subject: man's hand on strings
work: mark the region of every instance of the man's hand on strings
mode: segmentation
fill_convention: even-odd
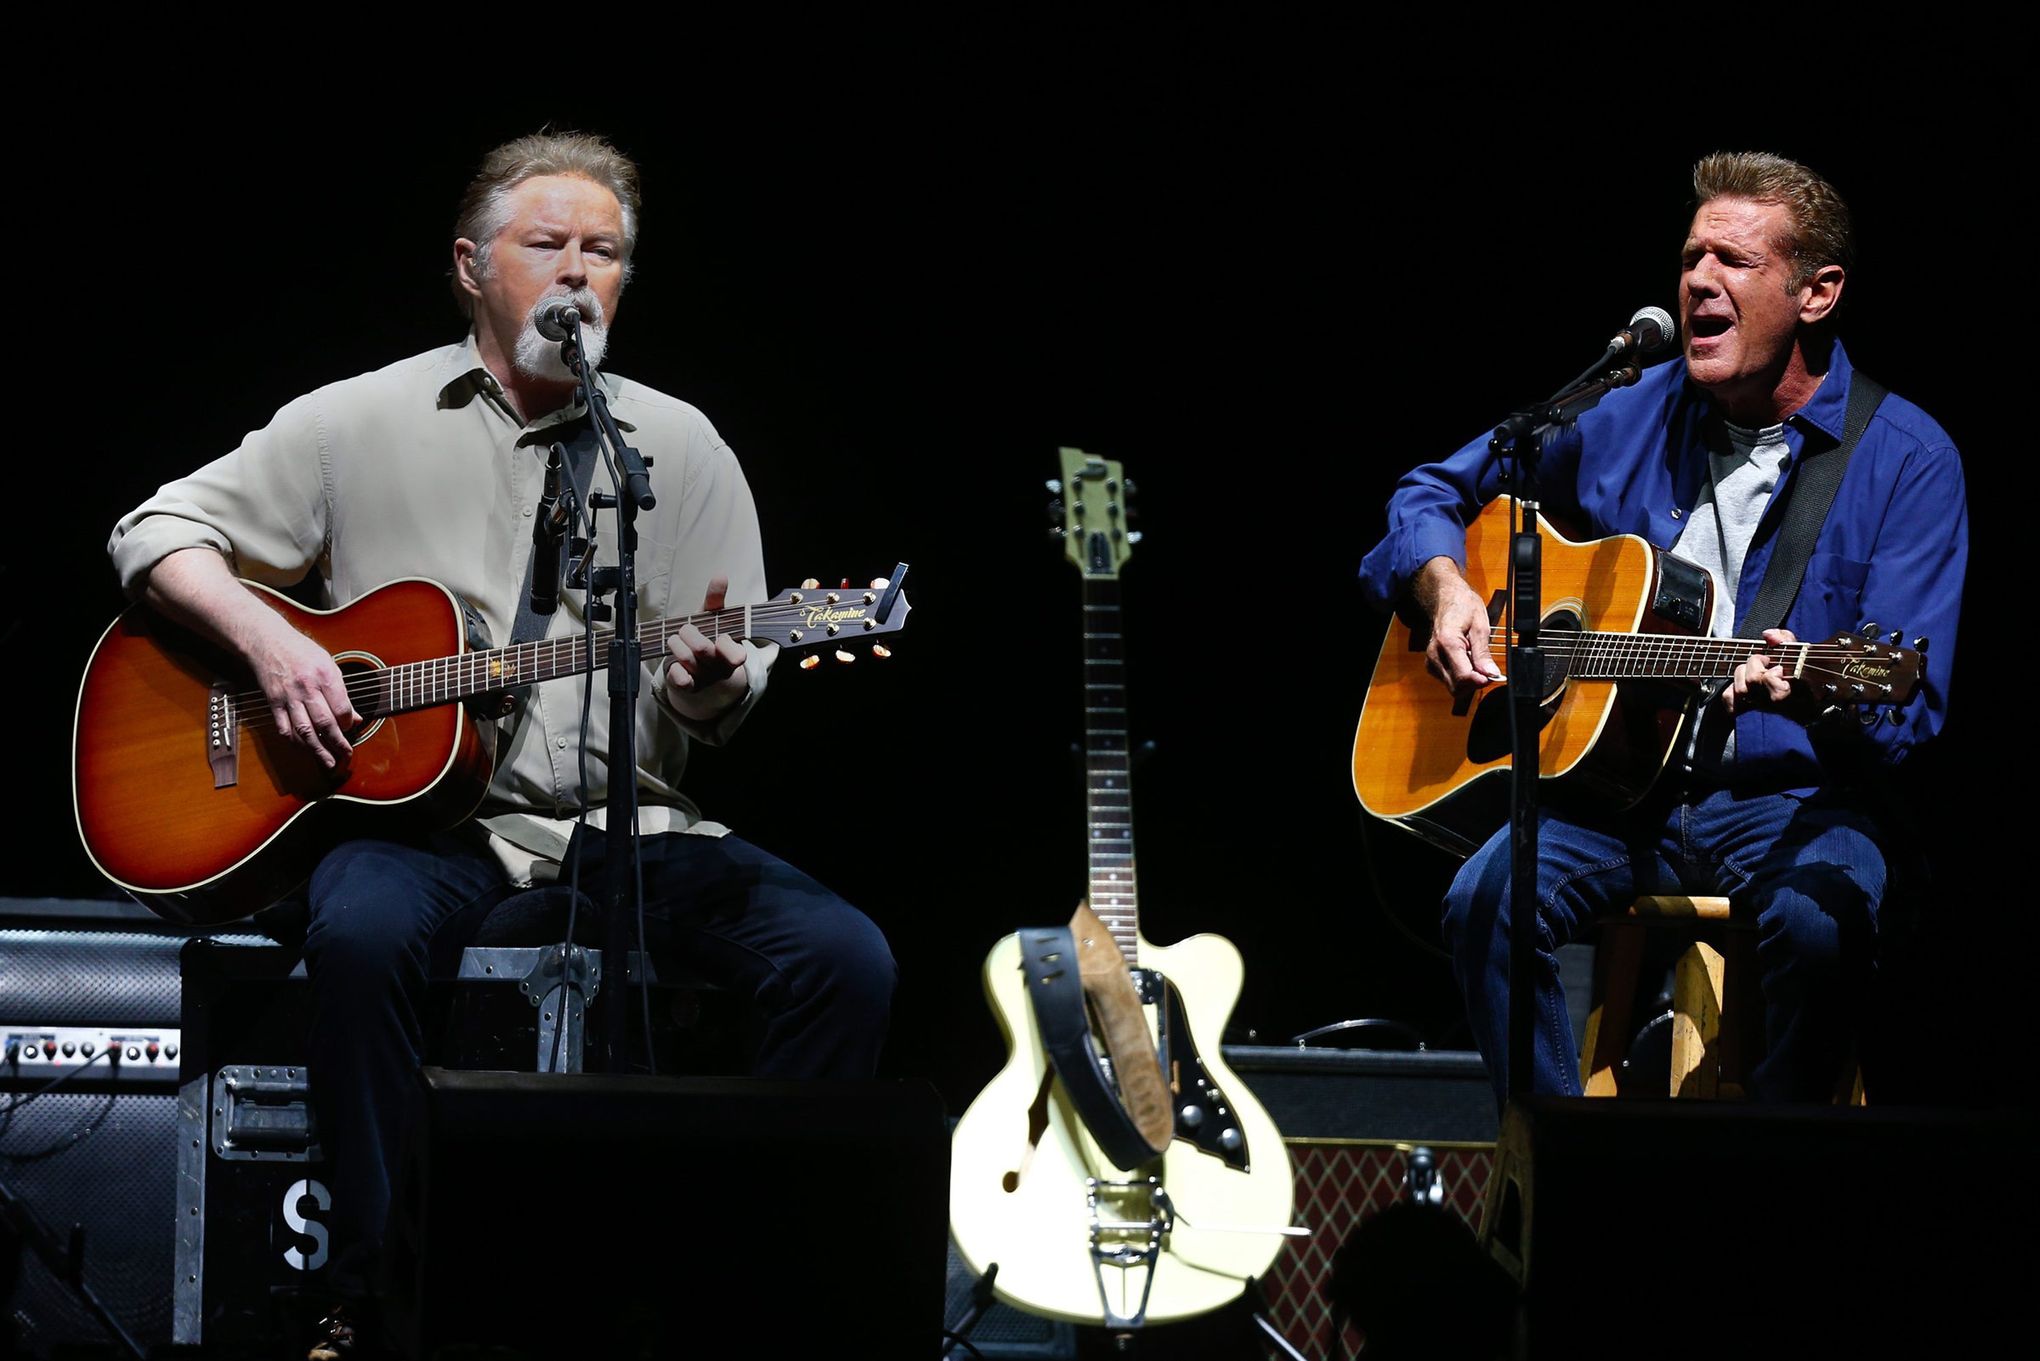
[[[725,634],[711,639],[690,622],[667,639],[668,662],[665,680],[665,699],[681,715],[698,722],[710,722],[742,701],[749,691],[746,648],[735,638]],[[704,611],[718,611],[724,607],[728,588],[727,576],[711,577],[702,606]]]
[[[1731,713],[1775,707],[1788,699],[1793,693],[1783,665],[1771,653],[1753,653],[1744,663],[1739,663],[1722,695],[1722,704]],[[1797,642],[1795,634],[1783,629],[1764,630],[1763,639],[1771,649],[1781,649]]]
[[[1469,585],[1451,558],[1440,556],[1423,565],[1413,583],[1413,599],[1431,620],[1431,636],[1427,651],[1427,669],[1457,695],[1470,694],[1482,686],[1502,680],[1504,676],[1494,661],[1487,605]]]
[[[338,770],[350,760],[352,748],[346,735],[362,721],[351,702],[342,672],[327,650],[289,626],[280,616],[269,614],[274,627],[263,627],[260,636],[244,644],[244,652],[269,703],[280,734],[286,740],[310,752],[328,771]]]

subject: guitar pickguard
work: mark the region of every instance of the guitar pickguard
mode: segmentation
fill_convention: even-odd
[[[1223,1089],[1218,1085],[1199,1052],[1180,994],[1173,983],[1153,968],[1135,969],[1134,977],[1144,1005],[1156,1005],[1158,1052],[1175,1099],[1175,1139],[1188,1143],[1239,1171],[1251,1171],[1246,1137]]]

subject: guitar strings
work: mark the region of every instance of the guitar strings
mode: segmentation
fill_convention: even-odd
[[[379,717],[447,704],[469,695],[535,682],[487,674],[487,658],[519,657],[518,675],[537,669],[538,649],[566,650],[564,666],[557,654],[544,660],[557,669],[547,680],[592,669],[586,658],[586,638],[534,639],[500,648],[349,672],[342,678],[345,690],[360,712],[363,701],[378,701],[402,695],[422,702],[389,705],[363,717]],[[714,624],[710,638],[740,635],[746,608],[739,606],[645,622],[636,630],[639,645],[659,647],[686,625]],[[750,605],[752,635],[767,632],[783,624],[798,623],[814,606],[781,601]],[[235,727],[272,727],[274,720],[264,691],[241,690],[228,696],[236,711]],[[613,628],[594,632],[597,650],[605,649],[617,634]]]

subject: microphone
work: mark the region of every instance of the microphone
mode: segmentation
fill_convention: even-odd
[[[1677,332],[1673,319],[1663,308],[1648,306],[1637,311],[1623,330],[1619,331],[1609,342],[1607,359],[1629,356],[1643,357],[1661,352],[1674,342]]]
[[[563,447],[556,441],[550,448],[542,494],[536,510],[533,534],[534,550],[530,606],[535,615],[548,616],[556,611],[560,589],[560,555],[561,543],[571,511],[560,504],[562,493]]]
[[[538,310],[534,318],[535,327],[542,337],[559,343],[568,340],[581,319],[579,310],[570,299],[558,298],[544,303]]]

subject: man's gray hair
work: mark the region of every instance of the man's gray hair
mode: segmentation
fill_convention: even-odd
[[[1783,206],[1792,220],[1791,239],[1780,243],[1794,261],[1791,290],[1802,288],[1823,266],[1838,265],[1846,272],[1853,266],[1853,235],[1849,210],[1840,196],[1826,180],[1806,166],[1777,155],[1760,152],[1714,152],[1702,158],[1693,169],[1693,185],[1698,207],[1716,198],[1733,197]]]
[[[596,183],[613,193],[621,209],[623,281],[627,284],[633,271],[632,261],[638,233],[639,182],[637,165],[602,137],[590,133],[545,131],[520,137],[495,148],[485,156],[461,198],[453,234],[477,243],[472,269],[478,277],[487,274],[494,240],[510,220],[509,193],[523,181],[542,176],[574,176]],[[472,316],[472,302],[455,277],[452,282],[454,296],[464,315]]]

